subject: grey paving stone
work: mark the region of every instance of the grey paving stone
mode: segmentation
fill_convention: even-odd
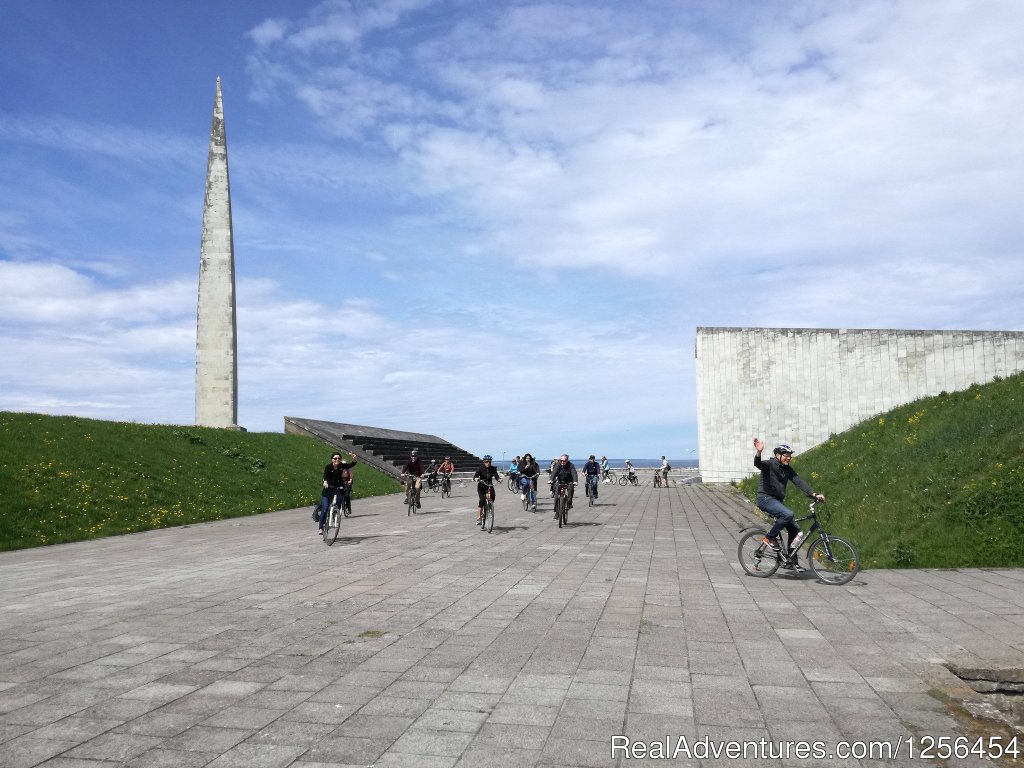
[[[485,541],[465,520],[469,494],[407,521],[394,499],[362,500],[347,542],[327,549],[310,535],[304,509],[149,533],[142,551],[135,536],[1,554],[0,612],[0,765],[191,765],[402,766],[539,766],[610,765],[610,736],[742,738],[871,738],[873,734],[948,733],[958,726],[929,691],[962,685],[941,665],[952,660],[971,667],[1000,662],[1020,666],[1024,651],[1024,570],[868,571],[842,589],[793,578],[750,579],[735,564],[736,520],[748,519],[748,505],[723,488],[626,489],[603,486],[600,506],[578,511],[580,524],[559,531],[545,515],[525,515],[507,507],[509,528]],[[30,599],[44,589],[58,596],[45,602]],[[662,764],[646,757],[622,765]]]

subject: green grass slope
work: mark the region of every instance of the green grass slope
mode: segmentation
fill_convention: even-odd
[[[299,436],[270,433],[251,433],[187,426],[146,425],[0,411],[0,551],[235,517],[313,504],[318,498],[323,469],[332,451],[327,445]],[[371,467],[360,465],[354,469],[354,499],[398,491],[398,483]]]
[[[826,530],[852,540],[860,551],[864,567],[1024,567],[1024,374],[963,391],[922,399],[866,421],[793,459],[794,470],[829,499],[823,510]],[[792,486],[786,504],[799,515],[807,509],[804,495]],[[758,475],[741,482],[741,490],[752,500],[756,494]]]

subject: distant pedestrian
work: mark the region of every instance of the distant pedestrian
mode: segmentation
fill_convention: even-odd
[[[661,460],[661,467],[660,469],[662,477],[662,484],[664,487],[668,487],[668,475],[671,470],[671,466],[667,460],[666,456],[662,455]]]

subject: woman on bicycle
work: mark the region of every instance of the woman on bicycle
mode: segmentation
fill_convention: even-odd
[[[600,462],[602,478],[602,483],[610,483],[609,472],[610,471],[609,462],[606,456],[603,455]]]
[[[537,508],[536,501],[537,480],[540,470],[539,466],[530,453],[524,454],[523,459],[519,466],[519,471],[521,494],[521,499],[525,500],[528,493],[530,495],[531,503],[531,511],[535,513]]]
[[[757,507],[774,519],[774,524],[763,541],[768,546],[777,551],[781,550],[778,537],[784,527],[790,536],[787,552],[800,532],[799,526],[794,523],[794,513],[784,505],[787,483],[792,482],[811,498],[824,502],[825,496],[815,492],[804,480],[800,478],[790,464],[793,454],[792,447],[784,444],[777,446],[773,451],[773,457],[766,462],[761,459],[764,443],[755,437],[753,442],[755,449],[754,465],[761,473],[757,494]]]
[[[478,502],[478,506],[476,512],[476,519],[477,525],[481,525],[485,495],[493,502],[495,498],[493,483],[495,479],[500,481],[501,477],[496,467],[492,466],[492,458],[489,454],[482,457],[483,465],[474,473],[473,478],[477,480]]]
[[[357,464],[357,457],[349,452],[350,462],[342,462],[340,452],[334,452],[331,457],[331,463],[325,466],[323,477],[323,487],[318,518],[318,535],[322,535],[326,515],[335,493],[341,494],[339,501],[343,499],[343,495],[351,484],[351,468]]]

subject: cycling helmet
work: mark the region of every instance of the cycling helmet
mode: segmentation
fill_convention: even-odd
[[[786,454],[791,455],[795,452],[788,444],[782,444],[778,446],[773,450],[773,454]]]
[[[412,455],[418,455],[418,449],[412,449],[411,454]]]
[[[485,455],[484,455],[482,460],[485,461],[491,461],[493,460],[491,455],[487,454]]]

